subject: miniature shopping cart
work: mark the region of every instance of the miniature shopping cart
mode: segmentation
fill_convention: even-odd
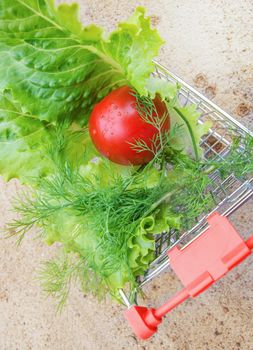
[[[214,209],[208,213],[204,212],[202,216],[195,225],[178,239],[178,232],[164,232],[156,235],[156,244],[155,258],[143,277],[138,279],[140,288],[152,280],[170,266],[182,282],[184,288],[171,298],[163,305],[156,309],[137,305],[137,302],[131,303],[132,298],[120,289],[120,294],[124,303],[128,308],[125,313],[126,318],[137,336],[142,339],[147,339],[156,332],[163,316],[190,297],[194,297],[201,293],[222,277],[230,270],[250,255],[253,248],[253,235],[244,241],[228,219],[231,214],[248,201],[253,194],[253,179],[238,179],[233,173],[225,179],[221,179],[217,170],[210,174],[211,184],[210,191],[214,200]],[[180,83],[179,98],[183,105],[195,103],[201,114],[199,122],[202,123],[207,120],[212,120],[212,127],[207,135],[202,138],[201,145],[206,159],[221,159],[229,155],[232,140],[236,137],[244,138],[248,135],[253,135],[250,131],[197,91],[156,62],[155,76],[176,83]]]

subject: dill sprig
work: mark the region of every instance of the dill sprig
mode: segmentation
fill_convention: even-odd
[[[38,276],[42,286],[43,290],[49,294],[53,297],[58,301],[57,309],[60,311],[66,302],[70,291],[70,287],[73,283],[77,283],[81,278],[83,270],[84,262],[82,258],[78,258],[72,254],[72,255],[66,253],[61,255],[54,259],[44,262],[41,267]]]
[[[141,153],[147,151],[152,152],[153,156],[152,164],[158,164],[163,165],[165,161],[165,157],[166,149],[171,143],[171,141],[175,136],[176,131],[181,127],[177,125],[169,131],[164,130],[164,125],[169,116],[167,109],[161,117],[158,112],[155,104],[153,100],[148,96],[142,96],[135,91],[133,91],[132,94],[135,98],[136,102],[136,109],[139,115],[142,119],[146,123],[153,126],[157,131],[151,139],[147,142],[142,138],[133,140],[135,141],[129,143],[133,149],[138,153]]]
[[[226,156],[222,159],[212,159],[208,161],[208,166],[219,170],[220,176],[224,179],[231,174],[233,174],[238,178],[242,178],[248,175],[253,173],[253,137],[249,135],[245,135],[245,137],[234,137],[231,144],[230,148]]]
[[[9,232],[16,235],[21,239],[34,226],[38,227],[42,236],[50,243],[57,241],[62,243],[65,258],[57,258],[45,263],[40,275],[44,289],[59,300],[61,307],[66,301],[71,283],[78,281],[83,290],[93,291],[95,295],[104,295],[107,291],[117,297],[110,284],[110,277],[118,271],[123,271],[132,291],[136,286],[136,275],[130,265],[128,253],[128,243],[130,238],[135,236],[141,220],[149,215],[157,213],[162,207],[168,215],[181,215],[181,231],[190,228],[198,217],[204,211],[208,212],[216,205],[209,190],[210,181],[209,172],[218,171],[221,177],[227,177],[232,171],[238,177],[243,177],[253,172],[253,138],[246,138],[245,140],[235,139],[225,159],[213,159],[197,161],[168,145],[166,149],[166,156],[169,161],[164,167],[154,168],[153,164],[149,164],[128,175],[111,174],[109,161],[103,160],[104,170],[88,176],[83,175],[81,168],[67,162],[57,162],[54,175],[39,180],[35,189],[21,195],[15,208],[20,217],[9,225]],[[157,175],[152,180],[152,171]],[[73,257],[68,256],[73,250]],[[111,177],[105,181],[106,175]]]
[[[33,226],[40,227],[41,235],[47,239],[52,225],[59,215],[67,222],[74,217],[79,223],[75,232],[68,235],[67,241],[60,239],[62,243],[75,249],[75,238],[82,235],[87,231],[94,236],[95,245],[92,250],[79,253],[83,272],[93,271],[86,284],[92,284],[97,295],[102,285],[105,290],[106,279],[124,266],[125,272],[128,276],[128,280],[134,285],[136,277],[130,267],[128,260],[128,242],[130,237],[135,234],[136,229],[150,207],[166,193],[171,191],[172,184],[165,182],[161,177],[154,189],[142,185],[148,175],[147,171],[124,177],[119,176],[114,178],[112,183],[102,187],[103,174],[89,178],[84,177],[67,163],[49,178],[41,179],[36,190],[24,198],[15,209],[19,214],[19,218],[10,224],[9,229],[21,239]],[[65,265],[52,263],[45,265],[43,285],[48,281],[48,285],[45,289],[55,296],[63,295],[59,300],[65,300],[67,281],[71,282],[71,270]],[[53,283],[58,274],[61,281]],[[85,281],[81,279],[83,286]],[[101,261],[97,261],[98,256]],[[61,269],[61,273],[57,270]]]

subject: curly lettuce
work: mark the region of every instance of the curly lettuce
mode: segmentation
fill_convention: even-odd
[[[14,177],[19,178],[22,182],[26,182],[28,177],[40,177],[45,176],[51,171],[51,164],[48,158],[46,150],[47,145],[51,143],[53,138],[53,131],[51,127],[48,123],[40,121],[32,115],[26,113],[17,101],[14,101],[9,91],[5,91],[0,93],[0,173],[4,178],[7,181]]]
[[[146,82],[154,68],[153,58],[157,55],[163,41],[156,30],[150,27],[150,19],[145,17],[144,9],[140,7],[136,9],[135,13],[125,22],[118,24],[118,28],[109,35],[105,34],[101,28],[95,25],[82,26],[78,18],[78,4],[62,4],[56,8],[53,0],[2,0],[0,4],[0,56],[1,60],[0,73],[0,89],[8,88],[12,90],[14,98],[20,102],[24,110],[29,112],[41,120],[45,120],[50,122],[79,120],[83,125],[87,120],[94,104],[114,88],[127,84],[132,86],[141,94],[147,94]]]
[[[89,158],[91,153],[93,158],[97,153],[91,143],[87,132],[73,125],[67,128],[63,125],[54,126],[50,123],[45,121],[41,121],[33,115],[25,111],[23,107],[18,101],[14,99],[10,90],[0,91],[0,175],[7,181],[13,178],[18,178],[22,183],[34,185],[41,178],[48,176],[54,172],[57,164],[67,161],[76,165],[84,163]]]

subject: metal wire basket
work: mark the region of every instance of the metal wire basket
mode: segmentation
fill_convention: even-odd
[[[119,290],[123,301],[128,308],[126,316],[136,335],[144,340],[155,333],[163,315],[189,297],[199,294],[233,267],[250,254],[253,247],[252,236],[245,243],[231,225],[227,218],[247,201],[253,194],[253,179],[239,179],[233,174],[222,180],[216,170],[210,173],[211,185],[209,189],[214,200],[214,207],[212,211],[208,212],[203,208],[202,216],[196,219],[196,224],[178,238],[178,232],[173,231],[157,234],[155,238],[155,259],[150,265],[144,276],[138,279],[139,286],[142,287],[160,274],[171,265],[174,270],[186,287],[159,309],[151,309],[137,306],[137,301],[133,306],[130,302],[130,298],[123,290]],[[253,135],[250,131],[204,96],[160,64],[156,62],[154,76],[180,85],[178,97],[182,105],[195,104],[201,115],[199,120],[200,124],[208,120],[212,121],[212,127],[207,135],[202,138],[201,143],[205,159],[221,159],[229,155],[232,140],[236,136],[244,138],[248,135]],[[212,267],[206,268],[206,263],[196,256],[201,249],[205,252],[207,242],[211,246],[219,245],[222,249],[221,255],[227,249],[226,260],[223,255],[217,256],[217,248],[208,255],[213,265],[217,264],[215,272]],[[189,259],[194,264],[205,265],[200,273],[211,275],[204,281],[184,264]],[[179,257],[175,258],[174,247],[180,252]],[[188,280],[191,274],[191,283],[195,283],[193,288]],[[220,234],[215,236],[213,227]],[[232,244],[229,248],[225,240]],[[217,215],[211,221],[212,215]],[[225,263],[220,266],[220,260]],[[230,236],[225,235],[232,231]],[[199,277],[200,283],[196,284]],[[241,249],[241,253],[237,252]]]

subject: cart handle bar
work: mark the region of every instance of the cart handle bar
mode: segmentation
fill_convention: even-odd
[[[208,216],[209,227],[199,236],[183,249],[178,246],[172,247],[167,253],[170,260],[170,265],[185,287],[172,297],[165,303],[157,309],[134,305],[130,306],[125,312],[125,316],[136,335],[142,339],[147,339],[156,333],[158,325],[162,322],[162,317],[190,297],[194,297],[206,290],[214,283],[222,277],[234,267],[243,261],[246,257],[250,255],[253,248],[253,236],[244,241],[227,218],[216,212]]]

